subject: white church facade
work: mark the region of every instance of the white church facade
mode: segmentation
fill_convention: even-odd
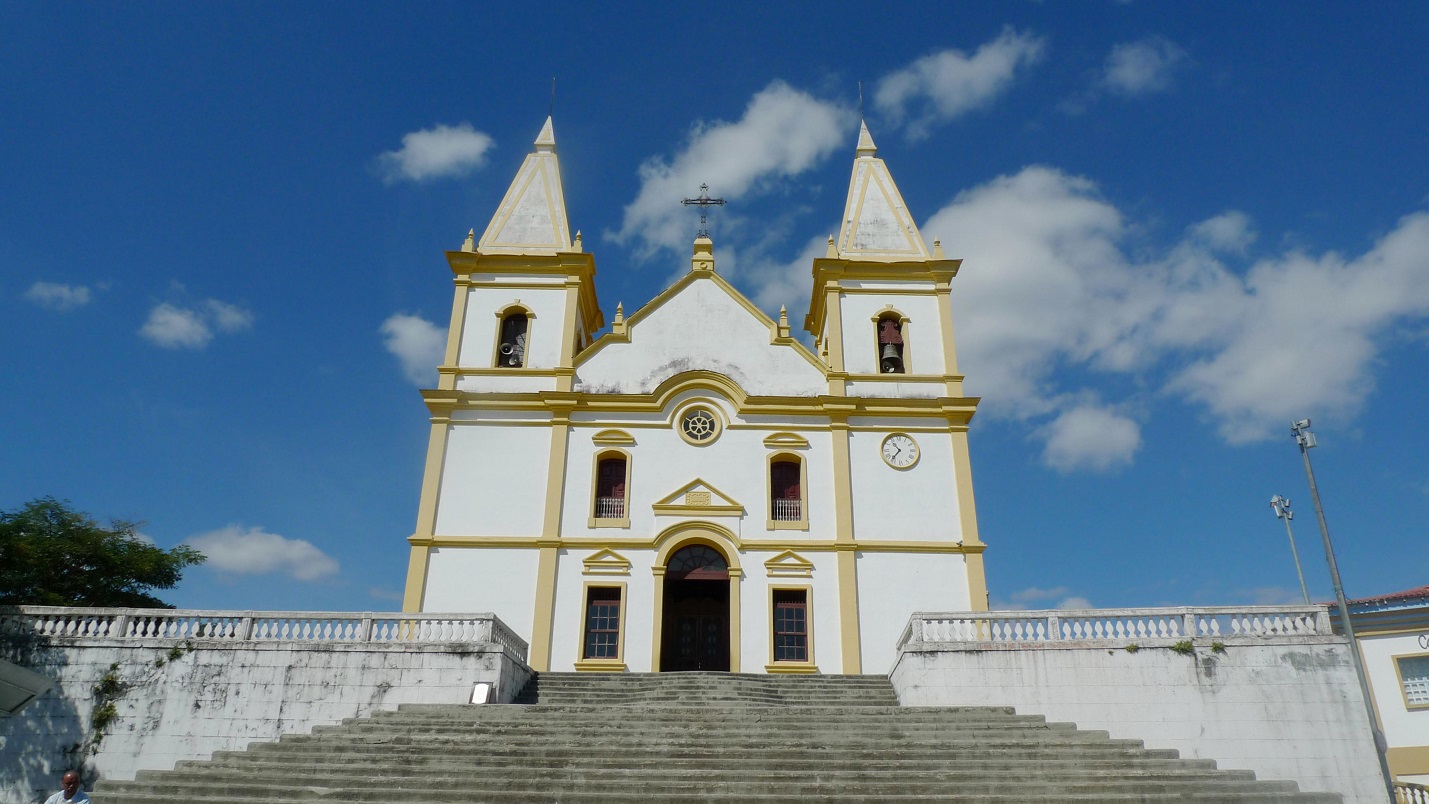
[[[618,306],[608,329],[595,292],[595,260],[569,228],[551,120],[547,121],[484,233],[446,255],[456,282],[449,336],[437,388],[423,392],[432,427],[405,591],[406,612],[494,612],[528,641],[534,670],[883,673],[894,661],[897,639],[914,611],[986,611],[987,599],[966,432],[979,400],[964,396],[956,356],[950,296],[960,262],[925,244],[866,128],[861,129],[840,233],[812,265],[809,308],[804,324],[816,346],[811,350],[791,335],[786,313],[772,320],[719,275],[709,237],[696,237],[688,273],[627,318]]]

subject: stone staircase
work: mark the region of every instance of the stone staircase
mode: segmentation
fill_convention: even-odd
[[[888,679],[876,676],[785,677],[720,673],[618,674],[544,673],[534,679],[515,705],[410,705],[235,752],[217,752],[210,762],[181,762],[172,772],[141,771],[135,781],[103,781],[92,798],[98,804],[365,802],[562,802],[894,802],[903,801],[998,802],[1340,802],[1339,795],[1301,793],[1293,782],[1257,781],[1250,771],[1218,770],[1211,760],[1181,760],[1175,751],[1146,749],[1140,743],[1012,712],[1010,708],[900,708]]]

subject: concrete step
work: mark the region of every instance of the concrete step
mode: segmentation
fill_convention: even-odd
[[[218,752],[209,762],[183,762],[171,772],[145,772],[132,782],[103,781],[93,799],[99,804],[306,804],[317,801],[378,803],[557,802],[564,804],[709,801],[772,802],[867,801],[1038,802],[1295,802],[1324,804],[1340,797],[1300,793],[1292,782],[1257,780],[1252,772],[1219,770],[1210,760],[1181,760],[1175,751],[1145,749],[1141,743],[1017,713],[1008,707],[900,708],[886,679],[877,677],[776,677],[747,674],[547,674],[538,675],[522,694],[529,706],[412,705],[254,746],[243,752]]]

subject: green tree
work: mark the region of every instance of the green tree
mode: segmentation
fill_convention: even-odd
[[[185,544],[166,551],[139,538],[136,529],[139,523],[113,521],[107,528],[61,501],[48,497],[34,500],[17,511],[0,511],[0,605],[33,605],[174,608],[148,592],[153,589],[171,589],[179,582],[184,568],[204,562],[204,555]]]

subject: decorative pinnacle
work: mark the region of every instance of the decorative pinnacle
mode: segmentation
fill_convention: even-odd
[[[474,229],[470,229],[461,248],[462,251],[467,252],[474,251],[475,246],[474,241],[475,238],[474,233]]]
[[[615,325],[624,322],[623,306],[623,302],[618,302],[614,320]]]
[[[726,204],[726,200],[719,198],[710,198],[708,192],[709,186],[703,182],[700,187],[701,193],[699,197],[683,199],[682,204],[686,206],[700,206],[700,229],[696,237],[703,238],[709,238],[709,233],[707,229],[707,216],[708,208],[714,206],[722,206]]]

